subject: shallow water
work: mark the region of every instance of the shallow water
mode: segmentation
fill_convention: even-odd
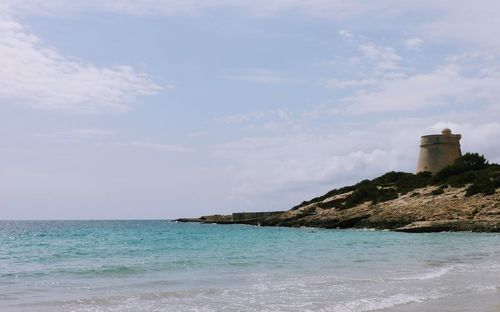
[[[0,221],[0,311],[378,311],[417,311],[422,307],[433,312],[444,301],[449,311],[459,311],[463,306],[457,298],[483,298],[474,304],[478,311],[486,311],[497,303],[494,298],[500,298],[500,234],[449,233],[410,234],[376,231],[273,228],[236,225],[210,225],[177,223],[165,221]]]

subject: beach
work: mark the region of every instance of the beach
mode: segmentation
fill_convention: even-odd
[[[0,303],[3,311],[338,311],[386,311],[390,312],[437,311],[498,311],[500,306],[500,235],[481,233],[436,233],[414,234],[367,230],[339,230],[180,223],[159,221],[0,221]]]

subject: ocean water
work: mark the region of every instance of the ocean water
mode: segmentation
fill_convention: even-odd
[[[311,311],[500,311],[500,234],[454,233],[406,234],[385,231],[258,227],[239,225],[214,225],[178,223],[166,221],[0,221],[0,311]]]

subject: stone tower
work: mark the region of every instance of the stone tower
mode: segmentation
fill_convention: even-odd
[[[458,134],[452,134],[451,130],[447,128],[442,130],[441,134],[431,135],[426,135],[421,137],[419,157],[417,168],[417,173],[428,171],[432,173],[436,173],[445,167],[454,163],[455,160],[461,157],[460,140],[462,135]]]

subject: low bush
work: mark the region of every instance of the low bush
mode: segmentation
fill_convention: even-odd
[[[480,176],[467,188],[466,192],[466,196],[471,196],[477,194],[491,195],[495,193],[495,182],[487,176]]]
[[[448,186],[446,185],[442,185],[437,188],[431,191],[431,195],[439,195],[444,194],[444,189]]]
[[[354,190],[354,191],[351,197],[346,202],[344,205],[345,208],[349,208],[368,201],[373,200],[378,192],[376,185],[371,183],[369,180],[365,180],[357,184],[361,185]]]
[[[443,181],[449,177],[459,175],[468,171],[485,169],[491,166],[484,156],[477,153],[466,153],[461,157],[456,160],[453,164],[448,166],[437,172],[433,179],[434,183],[438,183]]]

